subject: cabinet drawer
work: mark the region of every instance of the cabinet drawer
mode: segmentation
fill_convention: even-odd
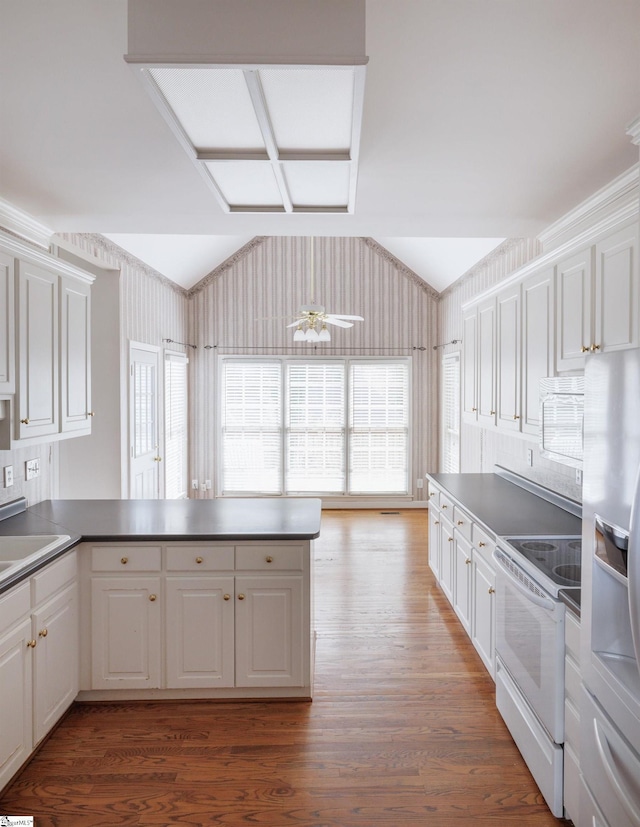
[[[278,546],[266,546],[262,547],[250,546],[236,546],[236,570],[257,570],[264,571],[275,570],[279,571],[286,570],[303,570],[303,549],[300,545],[296,547]]]
[[[4,630],[9,628],[20,619],[30,612],[31,604],[30,587],[29,582],[24,582],[9,591],[0,598],[0,629]]]
[[[439,502],[439,506],[450,520],[453,520],[453,515],[454,505],[452,500],[447,497],[444,493],[440,493]]]
[[[193,571],[234,570],[234,546],[216,548],[180,545],[182,546],[169,546],[166,550],[166,567],[168,571]]]
[[[495,538],[488,534],[474,522],[472,529],[472,541],[473,545],[481,557],[493,568],[492,553],[495,546]]]
[[[457,531],[466,539],[471,543],[472,537],[472,522],[467,513],[457,506],[454,506],[453,512],[454,518],[454,525]]]
[[[572,614],[570,610],[565,611],[565,651],[568,652],[576,663],[580,664],[580,625],[576,617]]]
[[[432,483],[428,483],[428,496],[429,504],[434,506],[438,508],[440,504],[440,491],[434,487]]]
[[[161,571],[161,546],[155,546],[142,547],[120,544],[113,546],[96,546],[92,548],[92,571],[96,572]]]
[[[63,586],[77,577],[77,557],[76,552],[71,552],[57,561],[51,564],[33,576],[31,580],[32,584],[32,596],[34,606],[39,604],[57,591]]]

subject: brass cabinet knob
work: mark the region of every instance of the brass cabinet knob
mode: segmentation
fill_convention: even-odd
[[[479,547],[485,547],[486,544],[482,541],[481,540],[478,544]]]
[[[496,414],[496,411],[495,410],[491,410],[490,413],[491,417],[492,416]]]
[[[245,598],[245,594],[242,593],[238,595],[238,599],[240,600],[244,600]]]
[[[444,503],[441,507],[443,508],[441,509],[447,509],[447,505],[445,504]]]
[[[128,557],[122,557],[120,562],[122,563],[120,564],[126,565],[128,562]]]
[[[592,344],[590,348],[591,352],[594,352],[600,350],[600,345],[594,344]]]
[[[27,641],[27,647],[31,648],[35,648],[37,644],[37,641],[34,639]]]
[[[581,352],[585,353],[589,351],[589,347],[583,345],[581,348]]]
[[[460,526],[464,524],[464,521],[460,520],[458,520],[457,523],[458,526]]]
[[[453,537],[449,537],[448,540],[449,542],[453,542],[454,538]]]
[[[440,524],[440,522],[436,520],[435,522],[434,520],[434,525],[436,525],[436,526]]]
[[[488,592],[490,595],[495,593],[495,589],[493,587],[489,587]]]
[[[47,636],[48,632],[49,631],[45,628],[39,632],[39,636],[43,638],[44,638]]]
[[[472,407],[471,410],[471,412],[477,412],[477,408],[476,407]]]
[[[516,414],[513,415],[513,420],[515,421],[520,419],[520,416]]]
[[[429,497],[431,497],[435,496],[436,492],[430,492],[429,495]]]
[[[94,417],[95,416],[95,412],[93,411],[89,411],[87,415],[90,417]]]
[[[29,424],[29,418],[25,418],[20,420],[21,423],[27,425]]]
[[[204,559],[200,556],[199,556],[195,558],[196,565],[197,564],[202,564],[203,560]]]
[[[470,558],[466,558],[465,560],[465,564],[468,565],[472,562]]]
[[[269,555],[267,557],[266,555],[265,561],[268,563],[272,563],[273,561],[273,557]]]
[[[157,456],[155,457],[154,458],[154,462],[161,462],[162,460],[162,458],[158,456]]]
[[[149,597],[149,601],[154,602],[157,600],[157,595],[153,594],[150,594]]]
[[[229,601],[231,596],[227,593],[226,592],[223,596],[223,598],[225,601]]]

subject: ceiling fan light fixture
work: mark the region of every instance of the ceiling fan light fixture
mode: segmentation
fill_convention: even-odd
[[[294,333],[293,340],[296,341],[306,341],[306,334],[302,327],[302,325],[298,325]]]
[[[306,341],[312,343],[316,343],[320,340],[320,336],[316,330],[311,326],[306,333]]]
[[[331,340],[330,333],[324,322],[321,329],[321,330],[318,336],[320,342],[327,342]]]

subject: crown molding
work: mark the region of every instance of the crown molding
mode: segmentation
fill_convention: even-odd
[[[622,213],[626,210],[638,211],[638,193],[640,177],[640,164],[636,164],[559,219],[537,236],[545,253],[582,233],[590,227],[594,227],[616,213]],[[638,141],[640,141],[640,117],[637,122],[638,134]]]
[[[240,248],[237,251],[206,275],[202,279],[186,292],[187,297],[190,298],[203,290],[209,285],[218,279],[236,264],[250,254],[256,247],[260,246],[268,240],[269,236],[256,236]]]
[[[441,298],[487,269],[495,262],[507,255],[511,250],[521,245],[525,239],[521,238],[511,238],[507,239],[464,273],[455,281],[444,289],[440,295]]]
[[[25,212],[16,207],[0,197],[0,227],[10,233],[31,243],[47,250],[54,231],[50,228],[39,222]]]
[[[13,233],[0,230],[0,245],[3,251],[22,260],[27,260],[42,267],[55,270],[60,275],[65,275],[90,284],[95,280],[95,276],[71,263],[56,257],[47,250],[34,246],[33,243]]]
[[[629,124],[626,130],[626,134],[630,136],[633,144],[640,146],[640,115],[636,119]]]

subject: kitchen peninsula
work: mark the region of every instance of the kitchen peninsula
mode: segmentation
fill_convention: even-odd
[[[3,688],[3,709],[0,714],[0,788],[13,775],[74,699],[101,700],[196,698],[244,699],[271,698],[311,699],[312,693],[314,634],[312,626],[312,541],[320,532],[321,502],[317,499],[242,499],[159,501],[109,500],[45,501],[25,510],[23,501],[0,509],[1,537],[62,534],[71,538],[3,581],[0,574],[0,684]]]

